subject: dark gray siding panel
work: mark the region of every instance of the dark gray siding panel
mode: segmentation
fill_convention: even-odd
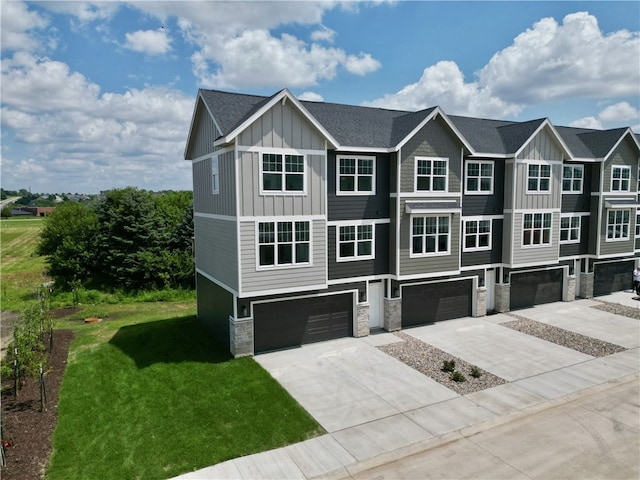
[[[592,180],[592,164],[585,164],[583,167],[584,176],[583,181],[583,194],[563,194],[562,198],[561,211],[564,212],[586,212],[590,211],[591,193],[590,188]]]
[[[227,349],[229,348],[229,316],[233,316],[233,294],[232,294],[198,273],[196,276],[197,300],[197,311],[198,317],[206,326],[210,330],[226,345]]]
[[[463,213],[464,216],[484,215],[499,215],[503,213],[504,199],[504,191],[505,165],[503,161],[498,160],[494,162],[494,193],[491,195],[464,195],[462,203]]]
[[[346,195],[340,196],[336,195],[336,152],[330,151],[328,157],[327,184],[328,220],[351,220],[381,218],[389,218],[389,190],[390,160],[388,154],[377,154],[375,163],[376,175],[376,195]],[[346,154],[341,152],[340,155]]]
[[[589,218],[588,216],[582,216],[581,219],[580,243],[562,244],[560,246],[560,257],[574,256],[587,254],[588,252]]]
[[[493,264],[502,262],[502,253],[503,221],[502,219],[494,219],[492,222],[492,247],[490,251],[470,252],[462,252],[462,266],[482,265]]]
[[[377,224],[375,227],[375,259],[344,262],[336,262],[337,253],[336,250],[336,237],[337,227],[331,225],[328,229],[328,258],[329,280],[334,279],[365,276],[378,275],[389,273],[389,224]]]

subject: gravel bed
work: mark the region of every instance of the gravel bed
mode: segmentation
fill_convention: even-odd
[[[592,300],[598,301],[602,304],[591,307],[600,310],[607,312],[627,317],[640,320],[640,303],[638,307],[632,307],[621,305],[620,304],[607,302],[593,298]]]
[[[472,377],[470,372],[473,365],[466,362],[403,332],[396,332],[395,335],[404,341],[377,347],[382,351],[395,358],[457,393],[463,395],[493,387],[507,382],[503,379],[479,368],[481,374],[479,378]],[[445,360],[455,360],[455,370],[463,374],[466,379],[462,383],[450,379],[450,373],[442,371],[442,367]]]
[[[564,329],[533,320],[518,316],[510,313],[505,314],[517,318],[515,320],[499,324],[501,325],[538,338],[596,357],[601,357],[626,350],[625,348],[614,344],[580,334]]]

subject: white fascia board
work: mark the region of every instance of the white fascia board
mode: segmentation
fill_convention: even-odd
[[[333,137],[313,116],[287,88],[284,88],[274,96],[262,107],[241,124],[232,131],[214,143],[215,145],[228,143],[236,137],[276,104],[281,101],[285,102],[290,101],[294,104],[307,120],[311,122],[316,129],[318,129],[329,142],[333,148],[337,148],[340,144]]]
[[[428,122],[436,118],[439,114],[452,131],[462,143],[469,154],[475,153],[473,148],[461,133],[437,105],[432,112],[425,118],[406,136],[392,149],[398,151],[412,138],[416,135],[418,131],[424,127]]]
[[[504,159],[513,158],[513,154],[505,154],[489,153],[475,152],[467,156],[470,158],[487,158]]]
[[[545,127],[549,127],[549,128],[555,137],[561,148],[568,159],[573,159],[574,155],[573,154],[557,131],[548,118],[547,117],[533,133],[519,148],[512,156],[517,157],[522,151]]]
[[[337,154],[348,153],[355,153],[353,152],[362,153],[391,153],[396,151],[396,148],[371,147],[346,146],[340,145],[338,149],[337,147],[335,150]]]

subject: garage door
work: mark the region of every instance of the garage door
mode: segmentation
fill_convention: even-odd
[[[403,287],[402,292],[402,326],[407,327],[472,315],[472,280],[455,281]]]
[[[318,297],[259,304],[254,304],[254,347],[256,353],[272,350],[297,346],[304,344],[344,337],[352,335],[353,329],[353,294],[341,294]]]
[[[564,269],[552,269],[550,270],[532,271],[520,273],[511,273],[510,303],[510,309],[514,309],[531,307],[537,304],[549,303],[562,300],[562,293]]]
[[[600,263],[594,265],[594,296],[606,295],[616,291],[626,290],[632,288],[632,273],[634,269],[634,260],[608,263]]]

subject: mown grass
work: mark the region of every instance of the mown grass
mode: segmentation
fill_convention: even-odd
[[[48,279],[44,276],[45,264],[45,258],[38,256],[35,252],[44,219],[40,218],[31,218],[27,219],[3,219],[0,223],[0,265],[2,280],[2,285],[0,293],[0,302],[2,310],[20,311],[33,301],[35,289]]]
[[[60,394],[58,423],[53,440],[53,453],[46,477],[50,480],[74,478],[153,479],[167,478],[236,457],[278,447],[303,440],[322,433],[316,422],[252,358],[232,359],[221,345],[215,342],[195,317],[193,302],[184,303],[104,305],[105,322],[93,324],[83,324],[84,311],[57,323],[59,327],[70,327],[76,332]]]

